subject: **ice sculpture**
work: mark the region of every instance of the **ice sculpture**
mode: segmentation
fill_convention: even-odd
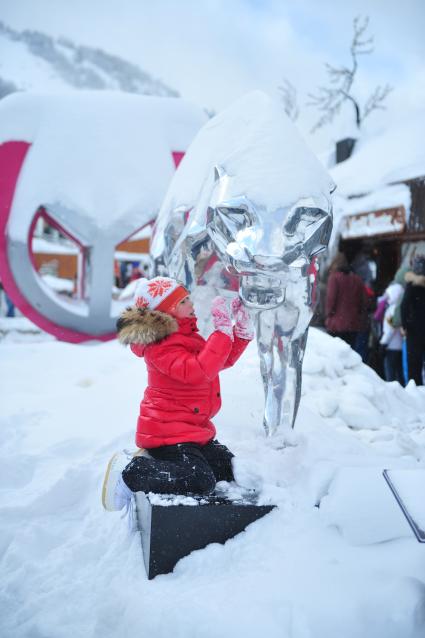
[[[306,145],[294,125],[286,116],[280,104],[261,92],[254,92],[243,98],[204,125],[191,145],[172,181],[156,222],[151,249],[154,269],[157,274],[166,272],[182,281],[202,303],[200,307],[209,308],[209,299],[218,293],[226,295],[238,294],[246,306],[254,315],[262,378],[265,392],[264,426],[267,433],[288,432],[294,425],[300,399],[302,365],[308,329],[317,301],[317,255],[326,249],[332,228],[331,194],[335,187],[326,171]]]

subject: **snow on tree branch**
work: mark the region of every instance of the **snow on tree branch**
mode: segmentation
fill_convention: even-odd
[[[321,114],[310,132],[314,132],[325,125],[330,124],[339,112],[342,105],[347,101],[352,102],[357,127],[360,128],[363,121],[373,110],[386,108],[383,103],[393,88],[389,85],[376,87],[362,108],[354,94],[352,88],[358,69],[358,59],[360,55],[368,55],[374,51],[373,42],[373,36],[367,37],[366,32],[369,25],[369,17],[362,19],[358,16],[353,20],[353,28],[354,32],[350,46],[351,66],[334,66],[328,63],[325,64],[330,86],[319,86],[316,94],[308,94],[309,100],[306,105],[316,107]]]
[[[364,106],[363,113],[363,120],[374,110],[379,109],[384,110],[386,107],[382,103],[386,98],[391,91],[392,91],[392,87],[388,84],[383,87],[377,86],[374,91],[369,97]]]
[[[296,121],[299,115],[299,108],[297,102],[297,92],[294,86],[286,79],[283,80],[283,85],[278,87],[279,92],[280,91],[283,104],[285,112],[292,121]]]

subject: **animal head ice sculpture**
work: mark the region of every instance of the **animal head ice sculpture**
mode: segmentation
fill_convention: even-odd
[[[327,248],[332,228],[331,194],[335,185],[284,113],[281,105],[259,91],[244,97],[203,127],[190,147],[170,186],[155,227],[151,251],[156,272],[166,272],[180,279],[193,290],[195,297],[204,299],[215,294],[237,294],[255,316],[261,369],[265,392],[264,426],[269,434],[281,427],[293,428],[300,397],[302,364],[308,328],[317,302],[317,255]]]

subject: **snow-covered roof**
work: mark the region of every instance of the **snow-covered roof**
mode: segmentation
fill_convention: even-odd
[[[148,239],[151,237],[152,233],[152,225],[147,225],[139,231],[133,235],[131,236],[130,241],[134,241],[144,239]]]
[[[351,215],[364,213],[371,210],[375,210],[399,206],[403,206],[407,212],[410,208],[411,198],[410,189],[404,184],[398,184],[377,189],[369,194],[361,197],[357,197],[345,200],[344,207],[345,213]]]
[[[369,193],[395,182],[417,178],[425,175],[425,112],[420,112],[393,125],[372,138],[358,141],[351,157],[345,161],[336,165],[330,172],[337,185],[337,191],[339,195],[344,196]]]
[[[33,238],[32,243],[32,252],[35,254],[67,255],[78,255],[80,251],[76,245],[65,244],[57,242],[52,242],[39,238]],[[115,259],[122,260],[139,260],[146,255],[145,253],[125,251],[126,250],[115,250],[114,255]]]
[[[411,199],[410,189],[403,183],[378,189],[367,195],[349,199],[336,195],[334,201],[334,235],[341,234],[344,239],[398,232],[402,232],[409,218]],[[379,211],[379,215],[372,213]]]
[[[68,244],[57,242],[48,241],[42,238],[34,237],[32,240],[32,249],[33,253],[52,254],[57,255],[61,254],[66,255],[76,255],[79,253],[79,249],[76,245]]]
[[[11,238],[22,236],[22,224],[28,225],[28,214],[32,215],[40,205],[54,205],[82,214],[91,220],[97,228],[109,228],[119,220],[125,222],[126,227],[139,228],[155,217],[175,169],[172,152],[184,152],[206,119],[206,115],[200,107],[179,98],[143,96],[113,92],[70,91],[57,94],[21,93],[11,95],[0,101],[0,144],[7,141],[24,141],[33,144],[27,154],[15,194],[9,230]]]

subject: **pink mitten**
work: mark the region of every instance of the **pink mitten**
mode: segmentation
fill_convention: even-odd
[[[234,316],[236,321],[235,328],[235,333],[238,337],[251,341],[254,337],[254,328],[252,320],[248,311],[242,303],[239,297],[233,299],[231,304],[233,316]]]
[[[218,296],[212,300],[211,311],[213,319],[213,322],[215,329],[226,334],[233,339],[232,321],[224,298]]]

